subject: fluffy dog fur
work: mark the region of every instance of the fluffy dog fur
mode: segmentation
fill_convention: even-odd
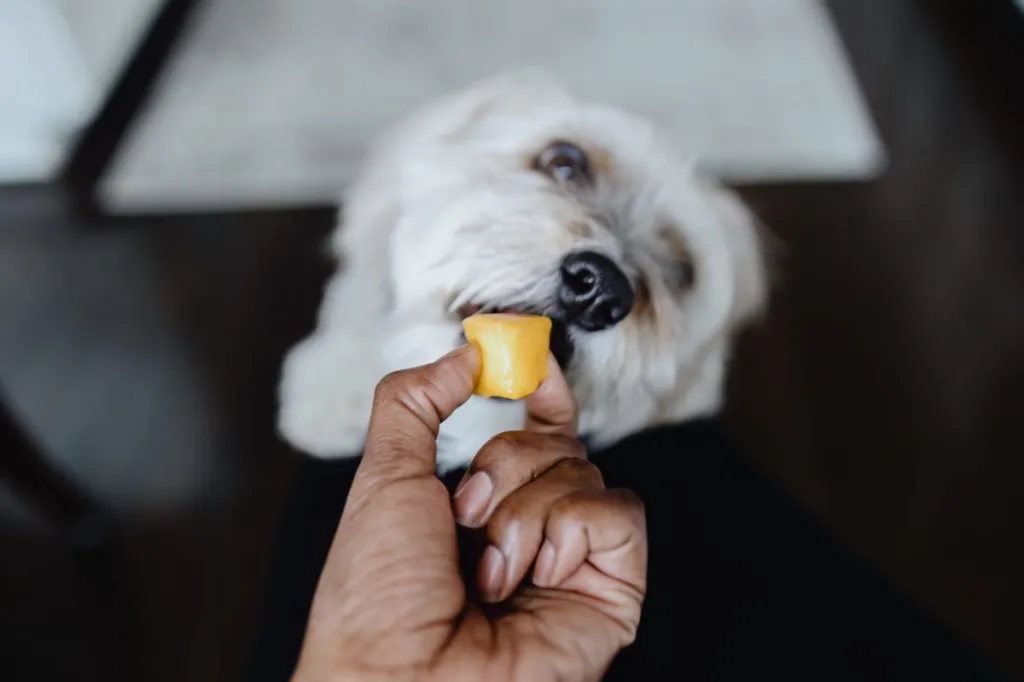
[[[279,432],[298,449],[323,458],[355,456],[361,452],[375,384],[387,372],[432,361],[462,343],[459,310],[470,304],[487,309],[553,310],[562,259],[572,252],[595,251],[610,257],[631,280],[637,299],[631,313],[615,327],[592,333],[570,326],[567,332],[575,351],[565,370],[580,406],[580,433],[594,446],[603,447],[644,428],[715,413],[721,404],[726,366],[733,337],[766,303],[765,261],[755,219],[734,194],[696,173],[692,165],[644,121],[617,110],[579,100],[541,72],[523,71],[487,80],[420,111],[381,139],[343,200],[343,218],[331,240],[339,268],[327,286],[315,331],[287,354],[280,389]],[[486,440],[504,431],[523,427],[523,404],[473,398],[443,425],[438,441],[438,466],[441,471],[467,465]],[[535,169],[536,157],[554,141],[569,141],[586,152],[593,178],[586,188],[561,183]]]

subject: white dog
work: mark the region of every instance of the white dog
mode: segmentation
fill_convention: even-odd
[[[569,380],[580,407],[580,434],[597,448],[645,428],[715,413],[721,404],[726,365],[735,332],[765,306],[767,295],[765,261],[756,220],[735,195],[699,175],[648,123],[620,111],[579,100],[543,74],[525,70],[487,80],[423,110],[400,125],[375,146],[362,173],[343,197],[343,218],[331,241],[339,268],[327,286],[315,332],[291,350],[284,363],[280,394],[279,433],[298,449],[323,458],[358,456],[363,445],[375,384],[389,371],[430,362],[463,343],[460,320],[472,312],[505,310],[546,314],[555,321],[551,346]],[[474,397],[444,424],[437,443],[440,472],[467,465],[487,439],[524,425],[523,403]]]

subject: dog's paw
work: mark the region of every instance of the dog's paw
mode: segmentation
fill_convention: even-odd
[[[359,456],[363,448],[372,405],[373,392],[377,379],[372,351],[352,334],[335,330],[318,332],[295,346],[288,354],[284,362],[279,394],[278,432],[292,446],[310,455],[321,458],[339,458]]]

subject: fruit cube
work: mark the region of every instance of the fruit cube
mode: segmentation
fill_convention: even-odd
[[[522,399],[535,391],[546,377],[552,322],[548,317],[532,315],[504,314],[477,314],[466,318],[462,323],[467,341],[477,344],[482,354],[482,370],[474,392],[478,395],[486,397],[498,397],[513,400]]]

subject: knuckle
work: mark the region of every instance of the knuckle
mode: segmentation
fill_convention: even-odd
[[[644,501],[633,491],[625,488],[615,488],[606,491],[610,498],[615,501],[632,522],[642,524],[645,522],[646,512]]]
[[[587,459],[587,455],[586,448],[577,438],[563,434],[553,434],[547,437],[550,439],[552,446],[565,453],[568,457],[585,460]]]
[[[430,372],[426,372],[421,368],[411,368],[394,371],[386,375],[378,382],[374,395],[374,405],[400,405],[420,418],[430,420],[436,416],[440,422],[441,417],[437,414],[431,396],[443,395],[443,388],[438,386],[434,374]]]
[[[623,647],[627,647],[633,644],[636,640],[639,622],[631,619],[620,621],[621,633],[621,643]]]
[[[573,457],[561,460],[558,465],[561,468],[573,472],[586,472],[594,470],[596,471],[596,467],[589,461]]]
[[[507,458],[521,459],[525,456],[535,458],[542,457],[547,460],[558,461],[565,459],[586,460],[586,450],[577,439],[560,434],[541,434],[525,431],[507,431],[498,434],[490,439],[480,450],[480,459],[493,460]]]
[[[439,372],[436,366],[429,366],[414,373],[416,387],[422,394],[437,397],[444,396],[448,391],[442,376]]]
[[[600,486],[603,485],[603,478],[598,468],[589,460],[576,457],[570,457],[560,461],[557,466],[563,474],[575,480],[578,480]]]
[[[613,488],[608,491],[609,495],[616,499],[626,506],[638,509],[642,511],[645,505],[643,501],[633,490],[626,488]]]
[[[513,504],[503,503],[492,513],[491,518],[487,525],[488,530],[488,534],[493,540],[498,540],[515,525],[518,519],[521,515],[522,510]]]
[[[485,466],[504,459],[517,457],[523,446],[522,440],[517,432],[504,432],[493,437],[480,449],[474,466]]]
[[[386,374],[378,383],[375,390],[375,398],[379,401],[393,399],[395,396],[404,391],[409,379],[409,370],[398,370]]]
[[[551,506],[549,516],[552,520],[560,523],[571,522],[579,522],[583,520],[585,512],[581,504],[581,497],[577,494],[570,494],[555,501]]]
[[[589,519],[603,518],[605,522],[622,523],[634,526],[643,526],[645,522],[645,514],[643,502],[633,491],[621,488],[602,490],[578,490],[559,499],[552,505],[551,513],[572,521],[583,522]]]
[[[505,431],[495,436],[492,440],[501,447],[508,448],[510,451],[530,445],[530,434],[522,431]]]

